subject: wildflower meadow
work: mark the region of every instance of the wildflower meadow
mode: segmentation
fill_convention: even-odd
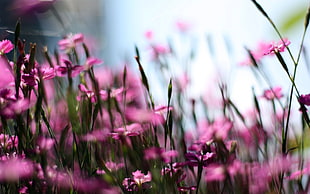
[[[283,37],[273,20],[256,0],[251,0],[253,11],[257,11],[270,25],[279,37],[273,41],[263,41],[254,49],[246,47],[244,60],[237,64],[238,68],[249,68],[266,86],[265,90],[259,94],[253,87],[252,94],[252,108],[247,112],[240,110],[230,95],[229,84],[220,80],[215,82],[210,92],[219,94],[216,99],[211,99],[207,96],[191,97],[188,93],[188,88],[191,84],[190,65],[195,56],[195,52],[189,48],[187,53],[179,54],[173,44],[158,44],[152,41],[154,30],[145,33],[151,63],[157,68],[156,80],[161,86],[161,94],[154,93],[152,82],[148,75],[155,72],[148,72],[141,54],[144,48],[135,47],[135,56],[131,56],[137,63],[114,69],[105,65],[104,60],[94,57],[82,33],[69,34],[58,41],[56,50],[52,51],[47,47],[39,48],[36,43],[23,39],[22,18],[17,21],[12,39],[0,39],[0,193],[98,193],[103,194],[126,193],[151,193],[155,194],[184,193],[249,193],[253,194],[272,193],[310,193],[310,179],[309,136],[310,122],[308,111],[310,104],[310,88],[302,94],[296,81],[299,66],[308,66],[307,60],[300,60],[308,57],[304,43],[309,23],[310,7],[304,17],[303,32],[299,42],[292,43],[290,39]],[[262,67],[265,58],[272,58],[278,72],[283,72],[289,82],[289,90],[285,91],[281,86],[272,83]],[[184,62],[180,76],[174,76],[171,60]],[[177,22],[178,29],[185,33],[190,27],[187,23]],[[160,94],[166,103],[161,103],[156,99]],[[290,49],[291,44],[300,45],[297,50]],[[27,7],[26,11],[30,11],[33,7]],[[38,55],[45,60],[37,60]]]

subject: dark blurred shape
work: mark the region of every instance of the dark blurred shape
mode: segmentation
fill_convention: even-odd
[[[49,39],[60,39],[56,36],[44,31],[41,24],[45,22],[44,20],[50,19],[45,17],[39,16],[50,9],[55,1],[55,0],[2,0],[0,2],[0,40],[7,39],[13,41],[14,37],[14,32],[16,23],[18,19],[20,19],[21,25],[21,34],[20,38],[26,40],[26,43],[34,42],[37,43],[39,49],[43,48],[43,46],[48,45],[49,42],[53,42]]]

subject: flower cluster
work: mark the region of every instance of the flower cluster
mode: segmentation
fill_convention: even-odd
[[[247,111],[239,109],[234,99],[229,94],[226,83],[222,82],[212,84],[219,85],[218,91],[212,88],[211,93],[219,93],[216,106],[210,106],[210,96],[191,96],[192,84],[188,65],[194,62],[194,48],[186,48],[190,53],[182,55],[178,61],[179,53],[172,41],[168,44],[155,42],[153,31],[147,31],[146,36],[149,44],[151,64],[157,64],[161,72],[156,78],[156,83],[163,83],[165,90],[164,95],[157,91],[155,96],[152,83],[136,48],[139,76],[126,64],[122,70],[112,70],[106,67],[102,68],[103,61],[92,55],[85,44],[83,34],[71,34],[58,42],[58,51],[52,57],[46,48],[43,52],[46,60],[41,62],[37,61],[36,44],[30,44],[29,54],[25,49],[28,45],[17,36],[21,33],[16,33],[16,40],[14,44],[9,40],[0,40],[0,193],[194,193],[310,193],[310,158],[304,153],[307,148],[308,132],[310,124],[306,106],[310,106],[310,95],[301,93],[295,79],[297,74],[291,74],[280,52],[285,52],[291,41],[281,38],[280,42],[261,43],[256,50],[248,52],[249,58],[244,64],[255,63],[258,73],[263,73],[257,63],[262,63],[261,59],[267,55],[277,57],[289,78],[291,86],[289,97],[281,86],[273,86],[268,79],[260,92],[253,87],[253,106]],[[183,21],[177,21],[176,26],[183,39],[188,37],[191,25]],[[170,62],[180,63],[180,74],[169,73],[173,66]],[[291,118],[293,114],[301,117],[302,123],[297,123]],[[293,108],[296,98],[300,106],[301,114]],[[8,54],[14,50],[15,56],[12,60]],[[162,95],[163,103],[156,98]],[[256,1],[251,1],[262,11]],[[293,59],[296,68],[298,63]]]

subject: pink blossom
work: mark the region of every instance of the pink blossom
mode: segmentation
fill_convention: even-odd
[[[270,100],[279,99],[283,97],[282,88],[278,86],[274,87],[275,88],[265,90],[264,93],[262,97],[263,97],[268,100]]]
[[[147,30],[144,34],[144,35],[148,40],[152,40],[154,36],[154,35],[153,31],[149,30]]]
[[[151,173],[149,172],[148,171],[147,175],[143,174],[140,170],[136,170],[138,171],[132,172],[132,174],[133,178],[125,178],[123,181],[123,185],[127,191],[138,191],[140,187],[141,188],[145,189],[150,188],[150,187],[151,186],[144,184],[151,181],[152,179]]]
[[[78,99],[80,102],[81,98],[83,98],[85,96],[90,99],[92,103],[93,103],[97,101],[95,94],[92,90],[88,90],[84,84],[79,84],[78,86],[79,90],[83,93],[83,96],[79,96]]]
[[[68,52],[70,49],[75,48],[78,43],[82,43],[84,41],[84,37],[83,34],[79,33],[79,34],[72,35],[68,35],[66,38],[59,41],[58,44],[61,50],[66,50]]]
[[[155,125],[162,124],[164,121],[164,117],[161,115],[153,111],[149,110],[139,109],[131,107],[126,109],[126,113],[125,114],[127,119],[134,122],[143,123],[150,123],[150,122]]]
[[[148,171],[147,175],[145,175],[139,170],[136,171],[132,173],[133,177],[133,180],[139,185],[141,185],[146,182],[150,182],[152,179],[151,173],[149,172]]]
[[[268,51],[271,45],[270,43],[262,42],[260,42],[257,46],[257,48],[255,49],[250,51],[251,55],[253,56],[256,61],[256,62],[260,62],[261,60],[265,55],[266,51]],[[252,61],[250,57],[248,56],[245,60],[240,63],[240,65],[245,66],[252,65]]]
[[[160,44],[154,44],[153,46],[152,44],[151,51],[151,59],[155,61],[156,61],[160,59],[160,56],[164,56],[170,53],[171,53],[171,52],[170,48],[166,45]]]
[[[304,175],[309,175],[310,173],[310,166],[309,163],[306,167],[300,170],[295,171],[290,174],[290,176],[286,177],[287,179],[291,180],[295,180],[300,178]]]
[[[190,78],[186,72],[184,72],[184,73],[177,77],[174,81],[176,86],[179,91],[184,91],[188,86],[190,82]]]
[[[101,130],[94,130],[85,135],[81,137],[81,140],[91,142],[99,142],[97,141],[101,142],[105,141],[110,135],[109,130],[105,129]]]
[[[113,139],[121,139],[122,136],[129,136],[127,137],[133,136],[137,136],[139,135],[144,131],[141,125],[137,123],[132,123],[134,124],[126,125],[125,127],[117,128],[116,130],[115,128],[113,133],[111,133]]]
[[[183,20],[178,20],[178,22],[177,20],[175,24],[177,28],[180,32],[186,32],[191,28],[191,24]]]
[[[285,39],[282,40],[284,41],[281,40],[276,43],[271,43],[268,49],[267,51],[266,49],[265,55],[272,54],[274,54],[276,52],[284,52],[286,47],[291,43],[286,37]]]
[[[178,151],[174,150],[170,150],[166,151],[162,148],[156,147],[152,147],[144,150],[144,157],[146,160],[155,159],[160,159],[165,162],[167,163],[172,159],[170,158],[174,158],[178,156]]]
[[[39,137],[37,141],[38,149],[39,147],[40,151],[47,151],[51,149],[54,145],[55,142],[54,139],[42,137]]]
[[[72,65],[72,63],[70,61],[66,60],[62,60],[62,64],[59,66],[57,66],[55,67],[56,71],[56,75],[60,77],[62,77],[67,76],[67,74],[69,73],[69,69],[71,72],[71,77],[75,77],[81,73],[84,69],[84,67],[79,65]]]
[[[221,118],[214,121],[214,122],[210,124],[204,121],[198,123],[198,129],[201,135],[200,136],[198,141],[201,142],[207,142],[213,139],[218,140],[225,140],[227,137],[230,130],[233,126],[233,123],[229,120],[226,118]]]
[[[0,70],[1,68],[0,75],[0,89],[8,86],[9,84],[14,83],[14,80],[13,71],[8,62],[5,56],[0,55]]]
[[[12,6],[12,9],[20,14],[23,14],[34,13],[34,11],[41,12],[43,12],[50,8],[52,5],[56,0],[15,0]]]
[[[214,181],[222,181],[224,180],[226,176],[225,173],[225,169],[223,165],[215,164],[214,164],[207,166],[205,169],[206,172],[205,177],[205,181],[209,182]]]
[[[192,153],[194,152],[189,152],[185,154],[185,157],[187,161],[186,164],[190,166],[198,166],[200,163],[203,166],[208,166],[212,160],[212,158],[216,155],[213,153],[209,153],[211,152],[203,153],[201,150],[200,152]]]
[[[3,55],[10,52],[14,47],[14,46],[11,42],[10,40],[3,40],[1,41],[0,42],[0,55]]]
[[[25,99],[19,99],[19,100],[11,102],[9,102],[6,106],[1,109],[0,110],[0,115],[4,116],[6,118],[13,118],[17,115],[20,114],[29,108],[30,108],[31,104],[30,105],[29,100]]]
[[[55,69],[50,67],[41,67],[39,68],[40,76],[41,76],[43,80],[48,80],[53,79],[56,75]]]
[[[101,179],[90,177],[86,177],[81,174],[80,174],[78,170],[75,170],[74,173],[68,172],[57,171],[53,168],[49,168],[47,174],[51,184],[58,186],[56,187],[64,188],[68,188],[66,189],[72,188],[78,191],[78,193],[101,193],[100,191],[108,189],[112,189],[106,182]]]
[[[181,186],[177,188],[179,189],[178,190],[181,192],[186,192],[187,193],[189,191],[193,191],[197,189],[197,187],[195,186]]]
[[[124,167],[124,163],[117,163],[110,161],[108,162],[106,162],[105,165],[108,170],[112,172],[114,172]],[[99,174],[103,174],[108,173],[103,170],[97,170],[96,173]]]
[[[4,150],[8,149],[17,148],[18,146],[18,137],[14,135],[0,134],[0,148]]]
[[[264,42],[260,42],[255,50],[251,51],[250,51],[256,62],[260,62],[262,58],[266,55],[271,55],[275,53],[276,52],[284,52],[286,47],[290,44],[290,41],[287,39],[283,39],[283,41],[280,40],[280,41],[276,43],[274,42],[268,42],[270,43]],[[240,63],[240,65],[248,65],[252,64],[251,58],[248,57],[247,59]]]
[[[103,63],[103,61],[97,58],[93,57],[91,57],[87,58],[87,59],[84,66],[85,70],[89,70],[93,65],[98,65]]]
[[[34,168],[32,162],[25,159],[13,158],[14,159],[9,159],[5,161],[0,162],[0,181],[17,181],[24,178],[28,178],[32,176]]]
[[[117,101],[121,101],[122,95],[124,91],[124,88],[122,87],[118,88],[112,88],[110,91],[110,97],[112,98],[116,98]],[[108,98],[108,91],[104,90],[100,90],[99,93],[102,100],[106,101]]]

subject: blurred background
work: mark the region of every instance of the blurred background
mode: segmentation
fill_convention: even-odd
[[[0,38],[12,38],[16,20],[21,17],[22,29],[22,37],[29,42],[37,42],[39,50],[47,45],[52,52],[57,46],[57,41],[69,33],[83,33],[93,55],[103,59],[105,65],[112,67],[121,67],[125,64],[133,64],[134,68],[135,45],[141,50],[146,71],[150,77],[156,79],[156,75],[151,73],[154,68],[150,59],[146,56],[147,52],[148,41],[145,36],[146,31],[152,32],[154,36],[152,40],[159,44],[166,44],[170,40],[180,52],[191,50],[195,51],[195,58],[190,65],[190,72],[192,87],[189,92],[193,97],[205,92],[206,88],[213,85],[215,79],[222,79],[229,84],[232,98],[239,102],[240,106],[246,109],[252,98],[252,87],[257,89],[266,87],[258,84],[249,69],[238,65],[246,56],[245,47],[253,50],[260,41],[275,41],[279,39],[269,23],[255,7],[250,0],[219,0],[215,1],[207,0],[158,0],[154,1],[148,0],[62,0],[1,0],[0,7]],[[283,35],[291,40],[293,53],[296,57],[302,33],[304,17],[309,4],[308,0],[293,1],[289,0],[280,0],[266,1],[258,1],[280,29]],[[273,84],[283,86],[286,94],[289,89],[289,82],[284,72],[280,71],[279,64],[274,60],[268,58],[265,62]],[[302,76],[297,79],[297,83],[300,83],[302,92],[309,93],[303,83],[308,79],[309,72],[306,68],[301,66],[299,72]],[[186,34],[180,31],[180,23],[187,25]],[[309,35],[304,42],[309,43]],[[176,62],[173,66],[181,65]]]

